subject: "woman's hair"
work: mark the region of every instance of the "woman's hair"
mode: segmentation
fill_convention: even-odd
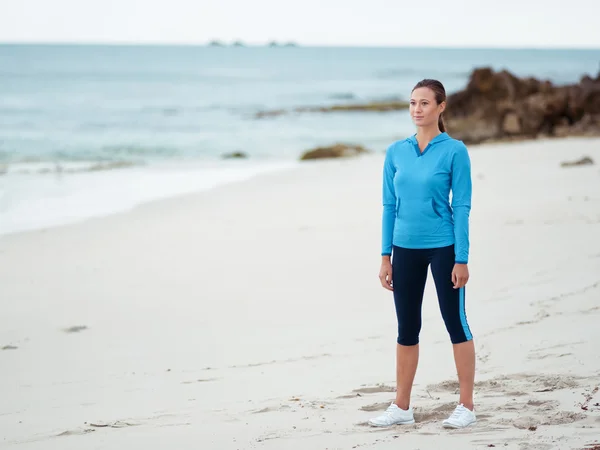
[[[413,91],[418,88],[425,87],[430,89],[434,92],[436,101],[438,105],[445,101],[446,101],[446,93],[445,89],[443,85],[440,81],[433,79],[423,79],[417,83],[413,89]],[[445,132],[446,130],[444,122],[441,113],[438,120],[438,125],[441,132]]]

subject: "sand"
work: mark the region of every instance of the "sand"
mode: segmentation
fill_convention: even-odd
[[[395,318],[392,295],[379,286],[382,153],[346,160],[318,161],[205,192],[147,204],[134,210],[76,224],[0,237],[0,419],[1,447],[13,449],[298,449],[456,449],[497,447],[507,449],[581,449],[600,440],[600,139],[568,139],[471,147],[474,193],[471,221],[470,281],[467,287],[467,314],[476,343],[477,367],[475,399],[479,422],[469,429],[449,431],[440,426],[458,400],[451,346],[440,316],[431,277],[426,288],[420,362],[413,393],[417,424],[376,430],[365,423],[394,399]],[[588,155],[596,165],[564,168],[559,163]]]

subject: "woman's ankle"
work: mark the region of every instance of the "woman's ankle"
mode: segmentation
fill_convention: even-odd
[[[410,401],[405,400],[401,399],[397,399],[393,402],[401,409],[404,410],[408,410],[410,406]]]

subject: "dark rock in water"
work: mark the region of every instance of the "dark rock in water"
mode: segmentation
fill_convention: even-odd
[[[15,350],[19,347],[11,345],[7,345],[0,348],[3,350]]]
[[[374,101],[366,103],[350,104],[343,104],[324,107],[318,107],[296,108],[295,112],[349,112],[353,111],[370,112],[387,112],[408,109],[410,103],[400,100],[395,99],[391,100]]]
[[[448,96],[447,105],[444,117],[448,132],[454,137],[470,144],[492,141],[532,138],[543,136],[570,136],[575,135],[600,136],[600,75],[595,79],[586,76],[577,84],[572,85],[556,86],[549,81],[532,78],[519,78],[507,71],[496,72],[489,68],[478,68],[473,71],[465,89]]]
[[[405,101],[397,99],[391,99],[361,103],[354,103],[340,104],[328,106],[315,106],[297,107],[289,112],[298,113],[324,113],[347,112],[390,112],[408,109],[410,104]],[[278,109],[280,110],[274,110],[260,111],[255,114],[255,119],[278,116],[286,114],[289,111]]]
[[[355,156],[359,154],[370,153],[370,151],[362,146],[358,145],[339,144],[335,144],[327,147],[318,147],[307,151],[302,155],[301,160],[320,159],[331,158],[348,157]]]
[[[221,156],[226,159],[230,159],[235,158],[239,159],[248,157],[248,155],[242,152],[234,152],[230,153],[224,154]]]
[[[260,111],[255,114],[255,118],[259,119],[269,117],[274,117],[286,114],[285,110],[278,109],[280,110],[274,110]]]
[[[561,167],[584,166],[582,165],[592,165],[595,163],[594,162],[591,158],[586,156],[578,160],[572,161],[566,161],[561,163]]]

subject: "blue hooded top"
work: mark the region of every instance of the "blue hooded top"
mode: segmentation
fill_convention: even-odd
[[[470,158],[464,142],[451,138],[445,131],[432,139],[422,153],[415,136],[392,143],[386,151],[383,174],[382,255],[391,255],[393,245],[408,248],[431,248],[455,245],[455,262],[467,264],[469,253],[469,218],[471,206],[472,187]]]

